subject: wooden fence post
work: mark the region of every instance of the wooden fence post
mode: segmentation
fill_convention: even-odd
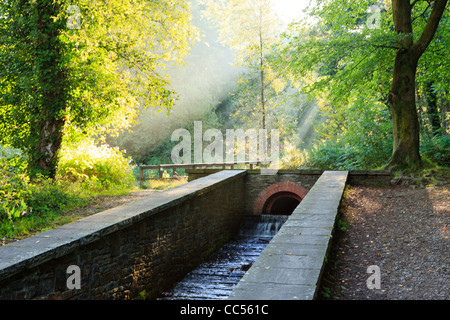
[[[143,178],[144,180],[143,172],[143,168],[141,167],[139,167],[140,184],[140,188],[142,188],[143,184]]]

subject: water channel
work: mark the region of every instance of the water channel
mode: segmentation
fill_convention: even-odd
[[[209,260],[203,263],[188,274],[170,290],[166,291],[160,296],[159,300],[175,300],[179,299],[190,300],[219,300],[226,299],[236,285],[258,257],[289,216],[287,215],[261,215],[247,217],[241,225],[239,233],[236,237],[212,254]]]

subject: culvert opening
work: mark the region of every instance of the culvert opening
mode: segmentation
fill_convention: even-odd
[[[274,215],[280,214],[283,215],[290,215],[306,195],[308,191],[298,183],[290,182],[279,182],[268,186],[261,191],[256,198],[253,205],[253,215],[269,214]]]
[[[290,215],[295,209],[299,204],[301,202],[301,198],[297,195],[293,193],[287,192],[281,192],[276,194],[275,194],[268,199],[265,204],[263,208],[263,213],[270,215]]]

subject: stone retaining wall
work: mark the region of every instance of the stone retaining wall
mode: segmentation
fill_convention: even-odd
[[[147,298],[153,299],[195,267],[224,240],[238,230],[243,213],[245,171],[233,171],[227,170],[163,192],[159,192],[149,198],[105,211],[29,238],[0,247],[0,299],[132,299],[145,290]],[[80,288],[69,288],[75,283],[72,272],[67,273],[69,266],[78,266],[80,271]]]
[[[261,175],[259,170],[248,170],[245,182],[246,214],[253,214],[255,203],[258,202],[258,197],[263,190],[276,183],[289,182],[297,184],[306,190],[310,189],[321,175],[323,171],[319,170],[279,170],[276,175]]]
[[[249,215],[254,213],[254,207],[260,193],[266,188],[274,184],[282,182],[293,182],[308,190],[312,187],[325,170],[287,170],[283,169],[278,171],[276,175],[261,175],[260,170],[247,170],[247,175],[245,179],[245,212]],[[353,170],[348,172],[348,178],[347,183],[350,185],[363,185],[367,186],[374,185],[383,185],[390,184],[391,180],[391,176],[389,172],[381,170]],[[186,169],[189,181],[193,181],[197,179],[219,171],[222,169]]]

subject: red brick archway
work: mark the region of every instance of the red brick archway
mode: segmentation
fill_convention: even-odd
[[[304,198],[308,191],[304,188],[296,183],[290,182],[278,182],[280,183],[273,184],[267,187],[261,191],[254,203],[253,214],[257,215],[266,213],[262,211],[269,211],[270,213],[271,208],[276,201],[282,198],[286,198],[287,197],[296,199],[299,202]]]

